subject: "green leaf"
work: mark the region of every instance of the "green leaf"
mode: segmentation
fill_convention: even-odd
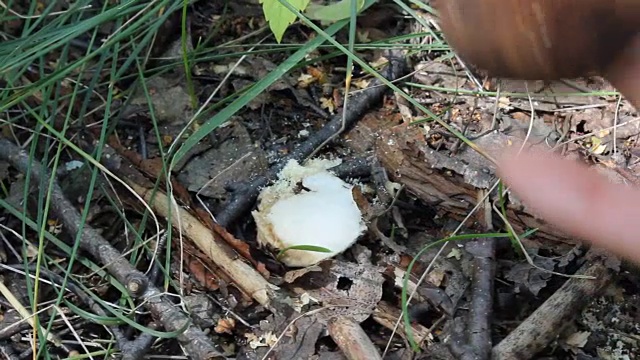
[[[351,2],[356,1],[357,12],[361,11],[365,3],[365,0],[344,0],[328,5],[323,5],[313,4],[309,5],[305,13],[307,17],[313,20],[319,20],[323,22],[334,22],[345,19],[350,17],[351,13]]]
[[[269,24],[270,28],[275,36],[278,43],[280,43],[285,32],[289,25],[290,25],[296,20],[297,16],[283,5],[279,0],[260,0],[263,6],[263,10],[265,17]],[[306,8],[309,3],[309,0],[284,0],[297,9],[297,10],[302,11]]]

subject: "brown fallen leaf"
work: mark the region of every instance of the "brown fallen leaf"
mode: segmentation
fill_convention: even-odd
[[[235,319],[227,317],[228,318],[223,318],[219,320],[217,325],[214,327],[214,331],[219,334],[223,333],[232,334],[233,334],[233,330],[235,327],[236,323]]]

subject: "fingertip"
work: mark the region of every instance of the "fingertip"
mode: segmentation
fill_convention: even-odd
[[[563,161],[551,154],[542,154],[538,152],[528,151],[521,152],[513,150],[504,152],[498,159],[498,163],[497,172],[499,177],[511,185],[525,191],[534,185],[530,182],[536,180],[536,175],[541,174],[550,173],[544,169],[552,168],[558,166],[557,161]]]

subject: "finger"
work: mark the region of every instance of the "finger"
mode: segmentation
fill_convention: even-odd
[[[640,262],[640,190],[621,184],[614,184],[598,173],[573,161],[563,160],[553,156],[528,153],[523,153],[519,157],[511,156],[504,158],[499,167],[499,174],[516,195],[545,220],[569,234],[588,241],[634,261]]]

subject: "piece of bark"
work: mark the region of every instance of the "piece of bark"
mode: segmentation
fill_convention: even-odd
[[[614,271],[608,265],[606,260],[595,254],[600,251],[596,249],[587,254],[588,261],[575,274],[595,277],[595,279],[588,279],[570,278],[549,298],[523,322],[504,339],[492,349],[492,359],[496,360],[509,359],[520,359],[524,360],[532,358],[539,352],[549,345],[571,321],[589,301],[595,298],[609,284],[613,277]]]
[[[256,360],[271,359],[286,360],[309,359],[317,359],[316,355],[317,351],[316,345],[321,337],[325,336],[326,324],[317,320],[316,316],[299,316],[299,313],[288,319],[277,319],[274,317],[269,317],[261,322],[259,328],[254,330],[254,334],[258,336],[268,336],[268,334],[282,334],[282,338],[272,347],[268,349],[252,349],[250,345],[241,346],[236,358],[238,360]]]

